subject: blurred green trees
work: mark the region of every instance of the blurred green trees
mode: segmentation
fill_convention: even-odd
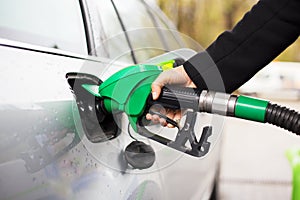
[[[157,0],[160,7],[175,24],[179,31],[189,36],[198,42],[202,47],[206,48],[211,42],[215,40],[218,35],[225,30],[230,30],[257,1],[258,0]],[[288,61],[300,61],[300,41],[299,40],[291,46],[275,60]]]

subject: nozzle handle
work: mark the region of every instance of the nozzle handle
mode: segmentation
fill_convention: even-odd
[[[185,122],[182,128],[177,127],[178,131],[175,139],[171,140],[162,136],[156,134],[148,130],[143,123],[142,117],[137,121],[137,132],[141,135],[160,143],[169,147],[185,153],[197,157],[202,157],[206,155],[209,151],[211,144],[208,139],[212,134],[212,126],[207,126],[202,129],[201,138],[197,139],[195,131],[195,126],[197,114],[196,112],[187,111],[186,118]],[[196,130],[199,131],[199,129]],[[189,143],[189,145],[186,144]]]
[[[191,109],[195,111],[199,111],[199,99],[201,92],[202,91],[196,88],[191,88],[171,86],[166,86],[164,87],[163,87],[160,95],[158,99],[154,101],[151,92],[147,100],[147,105],[151,106],[159,104],[165,108],[176,109],[184,109],[186,108]]]

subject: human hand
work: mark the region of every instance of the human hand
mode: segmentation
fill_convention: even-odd
[[[174,84],[183,86],[184,87],[195,87],[195,85],[184,70],[183,66],[179,66],[170,70],[165,71],[160,74],[155,81],[151,84],[153,100],[157,100],[161,92],[162,87],[166,85],[174,85]],[[155,112],[163,113],[162,114],[178,123],[182,116],[181,111],[179,110],[175,110],[159,108],[155,107]],[[165,119],[160,117],[157,115],[152,115],[148,113],[146,116],[146,119],[150,120],[154,123],[159,123],[164,126],[167,126],[171,128],[175,127],[171,124],[167,123]]]

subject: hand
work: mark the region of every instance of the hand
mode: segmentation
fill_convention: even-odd
[[[154,124],[158,124],[159,123],[164,126],[168,126],[170,128],[179,127],[179,124],[181,116],[181,112],[180,110],[176,110],[166,109],[161,106],[158,103],[157,105],[153,105],[150,109],[148,114],[146,116],[147,119],[152,121]]]
[[[183,66],[180,66],[173,69],[162,72],[152,84],[151,86],[152,90],[152,95],[154,100],[157,100],[161,92],[162,87],[166,85],[173,85],[171,84],[181,85],[184,87],[195,87],[195,85],[184,70]],[[155,108],[155,111],[157,111],[165,115],[169,118],[172,119],[177,122],[181,119],[182,115],[180,110],[165,110],[161,108],[159,109]],[[154,123],[159,123],[163,125],[163,126],[167,126],[171,128],[175,127],[171,124],[167,124],[165,119],[161,118],[157,115],[152,115],[148,113],[146,116],[146,119],[150,120]]]

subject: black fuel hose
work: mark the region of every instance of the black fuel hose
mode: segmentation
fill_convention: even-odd
[[[291,110],[288,108],[280,106],[280,105],[269,103],[266,110],[265,121],[267,123],[269,123],[278,126],[287,130],[295,133],[296,135],[300,135],[300,113],[296,112],[295,110]]]

